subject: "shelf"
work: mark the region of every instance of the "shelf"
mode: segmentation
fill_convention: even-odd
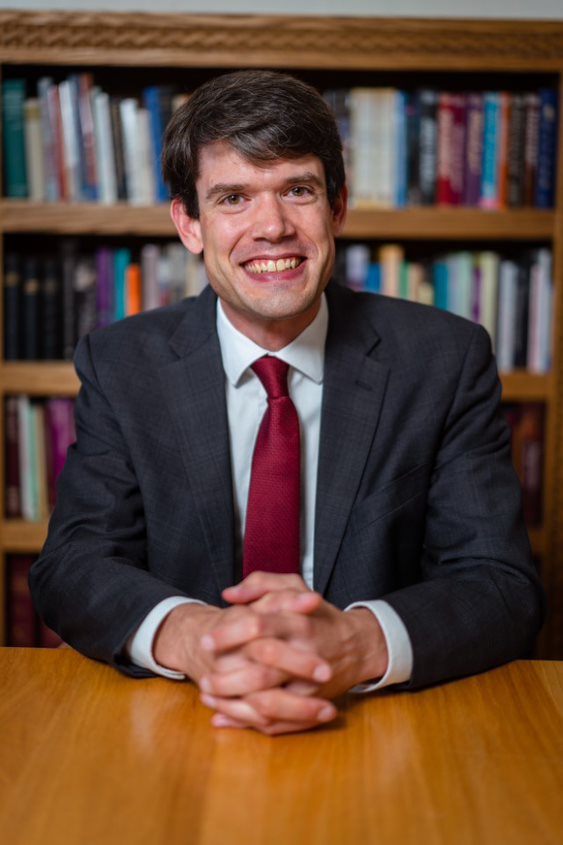
[[[3,363],[0,367],[0,388],[3,394],[26,394],[40,396],[58,395],[63,396],[74,396],[78,393],[79,381],[71,362],[66,361],[48,362],[26,362]]]
[[[403,209],[350,209],[343,237],[353,239],[462,240],[517,240],[549,240],[554,236],[555,212],[530,209],[519,209],[494,212],[470,208],[442,207],[417,208]],[[21,233],[32,232],[59,235],[129,235],[173,237],[176,232],[169,215],[168,205],[146,206],[132,206],[127,204],[105,205],[78,203],[38,203],[0,199],[0,217],[2,230],[7,233]]]
[[[547,401],[550,399],[552,390],[552,377],[548,374],[543,375],[539,374],[530,373],[524,370],[520,370],[508,373],[501,373],[501,379],[503,387],[502,397],[503,401],[509,402],[518,401]]]
[[[21,520],[4,520],[0,525],[2,551],[8,553],[38,553],[43,546],[47,535],[48,522],[33,522]]]

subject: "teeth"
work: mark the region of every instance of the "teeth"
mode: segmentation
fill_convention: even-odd
[[[289,258],[274,260],[260,260],[249,262],[246,266],[246,268],[249,272],[258,274],[272,272],[282,272],[290,269],[294,269],[301,263],[301,259],[297,257],[291,257]]]

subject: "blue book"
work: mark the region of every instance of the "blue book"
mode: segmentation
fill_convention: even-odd
[[[436,260],[433,265],[432,272],[435,294],[435,298],[434,302],[435,306],[444,310],[449,310],[449,273],[447,261],[442,260]]]
[[[396,166],[395,181],[395,207],[403,207],[407,205],[408,184],[407,167],[407,97],[406,92],[400,90],[396,92],[395,104],[396,112],[396,138],[395,161]]]
[[[114,303],[114,319],[119,320],[127,317],[127,271],[128,267],[131,262],[131,253],[129,249],[125,248],[120,248],[115,251],[114,262],[114,282],[115,286]]]
[[[540,89],[539,94],[538,161],[535,200],[536,207],[544,209],[553,208],[555,201],[555,184],[557,141],[558,103],[557,91],[553,89]]]
[[[498,151],[500,131],[500,119],[501,115],[499,94],[489,92],[484,95],[484,125],[483,158],[480,205],[485,208],[497,209],[499,201],[499,170]]]
[[[26,95],[25,79],[13,79],[2,82],[2,112],[5,188],[5,195],[10,198],[28,198],[28,191],[25,144],[24,104]]]
[[[152,164],[156,190],[156,197],[159,202],[168,202],[169,194],[162,175],[161,160],[163,136],[167,121],[167,113],[166,98],[170,96],[169,90],[159,86],[148,86],[143,91],[143,103],[149,114],[149,118],[152,152]]]
[[[379,263],[373,262],[369,265],[366,279],[365,290],[371,293],[381,293],[381,267]]]

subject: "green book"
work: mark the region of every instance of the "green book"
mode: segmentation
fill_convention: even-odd
[[[28,198],[28,190],[26,164],[24,115],[25,89],[25,80],[19,79],[5,80],[2,84],[2,106],[5,194],[9,198]]]

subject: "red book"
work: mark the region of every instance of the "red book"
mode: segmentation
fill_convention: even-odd
[[[34,560],[32,556],[14,555],[8,559],[8,565],[7,569],[8,575],[8,645],[18,647],[32,647],[36,645],[37,633],[37,620],[28,585],[29,571]]]
[[[56,499],[56,483],[65,463],[68,447],[75,441],[74,412],[74,403],[72,399],[66,398],[54,398],[47,401],[45,405],[45,414],[47,449],[49,457],[48,467],[49,471],[48,484],[50,508],[54,507]]]
[[[458,205],[462,203],[464,194],[465,166],[466,106],[466,97],[462,94],[454,94],[443,92],[439,96],[438,117],[438,165],[437,200],[438,204],[451,205]]]

